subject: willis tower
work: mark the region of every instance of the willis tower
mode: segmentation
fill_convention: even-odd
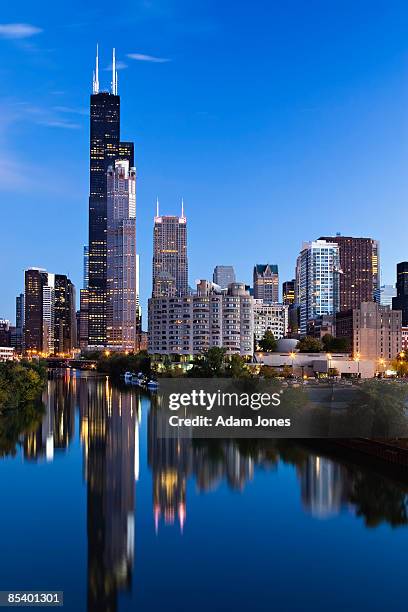
[[[115,58],[115,50],[113,50],[111,91],[100,91],[99,84],[99,60],[97,47],[95,70],[93,76],[93,88],[90,100],[90,184],[89,207],[89,257],[88,314],[88,346],[104,346],[106,342],[107,267],[107,173],[109,166],[114,166],[116,160],[121,159],[129,160],[129,166],[134,167],[134,147],[132,142],[120,142],[120,97],[118,93],[118,81]]]

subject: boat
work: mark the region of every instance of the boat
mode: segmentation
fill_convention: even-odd
[[[150,390],[157,390],[159,386],[158,382],[154,380],[149,380],[147,383],[147,388]]]

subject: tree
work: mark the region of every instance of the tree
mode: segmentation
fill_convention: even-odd
[[[350,342],[349,338],[337,338],[329,334],[325,334],[322,339],[323,349],[327,352],[338,352],[345,353],[350,352]]]
[[[275,378],[279,376],[279,373],[272,366],[262,365],[259,372],[259,375],[264,378],[267,379]]]
[[[219,347],[212,347],[205,351],[200,355],[195,358],[192,369],[189,372],[189,376],[196,377],[202,377],[206,378],[211,377],[220,377],[224,372],[224,366],[225,356],[227,352],[227,349]]]
[[[407,377],[408,373],[408,356],[405,352],[401,352],[391,363],[392,369],[396,371],[399,377]]]
[[[268,329],[269,330],[266,330],[264,335],[262,339],[258,341],[258,345],[261,350],[265,352],[272,352],[276,350],[277,342],[272,331]]]
[[[250,373],[246,364],[244,358],[237,354],[232,354],[226,366],[225,371],[226,375],[235,378],[246,378],[250,376]]]
[[[292,367],[286,364],[287,365],[284,365],[282,372],[282,376],[285,378],[292,378],[293,376],[293,371]]]
[[[405,437],[406,424],[405,413],[406,408],[407,392],[405,385],[400,385],[396,382],[392,382],[385,384],[379,380],[368,380],[358,387],[353,396],[353,398],[349,405],[347,414],[355,431],[363,430],[363,436],[369,430],[373,437],[394,437],[395,431],[399,432],[399,437]]]
[[[109,375],[117,379],[127,371],[134,372],[142,372],[146,375],[149,376],[151,372],[151,362],[150,357],[146,351],[141,351],[137,353],[131,353],[127,355],[125,353],[115,352],[108,355],[103,354],[99,354],[97,366],[98,371]]]
[[[323,347],[322,343],[319,339],[308,336],[304,336],[298,343],[297,348],[299,352],[306,353],[317,353],[322,351]]]
[[[31,362],[26,362],[22,361],[21,363],[8,362],[4,363],[0,363],[0,412],[2,408],[13,408],[22,406],[39,398],[46,381],[46,373],[42,366]]]

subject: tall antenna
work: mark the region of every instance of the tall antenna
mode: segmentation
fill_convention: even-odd
[[[95,94],[99,93],[99,56],[98,43],[96,46],[96,61],[95,70],[93,73],[93,93]]]
[[[181,218],[185,219],[184,210],[184,200],[182,196],[181,203]]]
[[[159,214],[159,199],[157,196],[156,205],[156,215],[157,217],[161,216]]]
[[[117,95],[117,78],[116,63],[115,52],[115,48],[113,48],[112,65],[112,94]]]

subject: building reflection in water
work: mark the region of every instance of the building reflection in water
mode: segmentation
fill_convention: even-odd
[[[35,431],[24,436],[23,443],[24,458],[31,461],[45,460],[52,461],[56,452],[67,449],[73,439],[75,431],[75,409],[79,405],[80,421],[80,434],[83,447],[83,468],[87,489],[88,578],[88,610],[94,612],[105,612],[117,610],[117,591],[130,589],[134,559],[135,530],[134,525],[135,495],[135,482],[139,474],[139,432],[140,400],[137,395],[123,393],[109,385],[107,379],[83,375],[78,377],[69,370],[61,370],[48,384],[42,400],[46,409],[41,424]]]
[[[300,479],[302,503],[304,508],[317,518],[324,518],[339,514],[342,508],[347,505],[349,489],[347,471],[342,465],[323,456],[309,455],[306,460],[298,470]]]
[[[138,425],[140,410],[140,399],[132,393],[126,394],[97,379],[81,379],[80,405],[81,425],[81,438],[84,450],[84,474],[87,484],[88,579],[88,612],[113,611],[117,609],[117,596],[119,590],[130,590],[134,557],[134,539],[135,481],[138,477],[139,462]]]
[[[43,395],[43,402],[45,409],[44,416],[41,424],[36,431],[25,434],[23,442],[23,455],[26,460],[34,461],[43,460],[52,461],[54,457],[54,452],[67,449],[75,434],[75,409],[77,386],[77,380],[70,370],[62,370],[57,378],[48,380],[47,387]]]
[[[191,477],[195,478],[198,490],[204,492],[214,489],[225,479],[231,488],[242,491],[247,481],[253,479],[254,463],[252,458],[241,453],[235,441],[231,440],[221,441],[193,441],[188,438],[174,437],[174,429],[169,427],[167,411],[161,410],[153,396],[148,418],[148,462],[152,471],[153,483],[153,513],[156,532],[158,531],[161,518],[165,524],[174,524],[177,519],[182,532],[186,517],[186,493],[187,479]]]
[[[45,411],[41,424],[34,433],[20,435],[24,457],[29,461],[50,460],[69,447],[75,435],[75,413],[79,409],[80,436],[83,450],[83,473],[87,489],[88,581],[88,612],[108,612],[116,610],[119,591],[130,591],[134,564],[135,525],[135,486],[139,473],[139,441],[140,397],[137,391],[124,392],[110,386],[105,378],[84,374],[77,376],[67,370],[54,380],[50,380],[44,398]],[[303,508],[318,519],[334,516],[345,508],[364,520],[366,526],[375,527],[384,522],[396,526],[408,525],[408,486],[368,468],[334,460],[289,440],[198,440],[171,437],[169,429],[167,412],[162,409],[153,395],[148,415],[148,463],[152,473],[153,518],[157,533],[161,524],[178,524],[182,532],[187,516],[187,483],[194,480],[198,492],[207,492],[224,483],[240,493],[254,477],[255,468],[279,468],[284,464],[292,466],[298,475]]]

